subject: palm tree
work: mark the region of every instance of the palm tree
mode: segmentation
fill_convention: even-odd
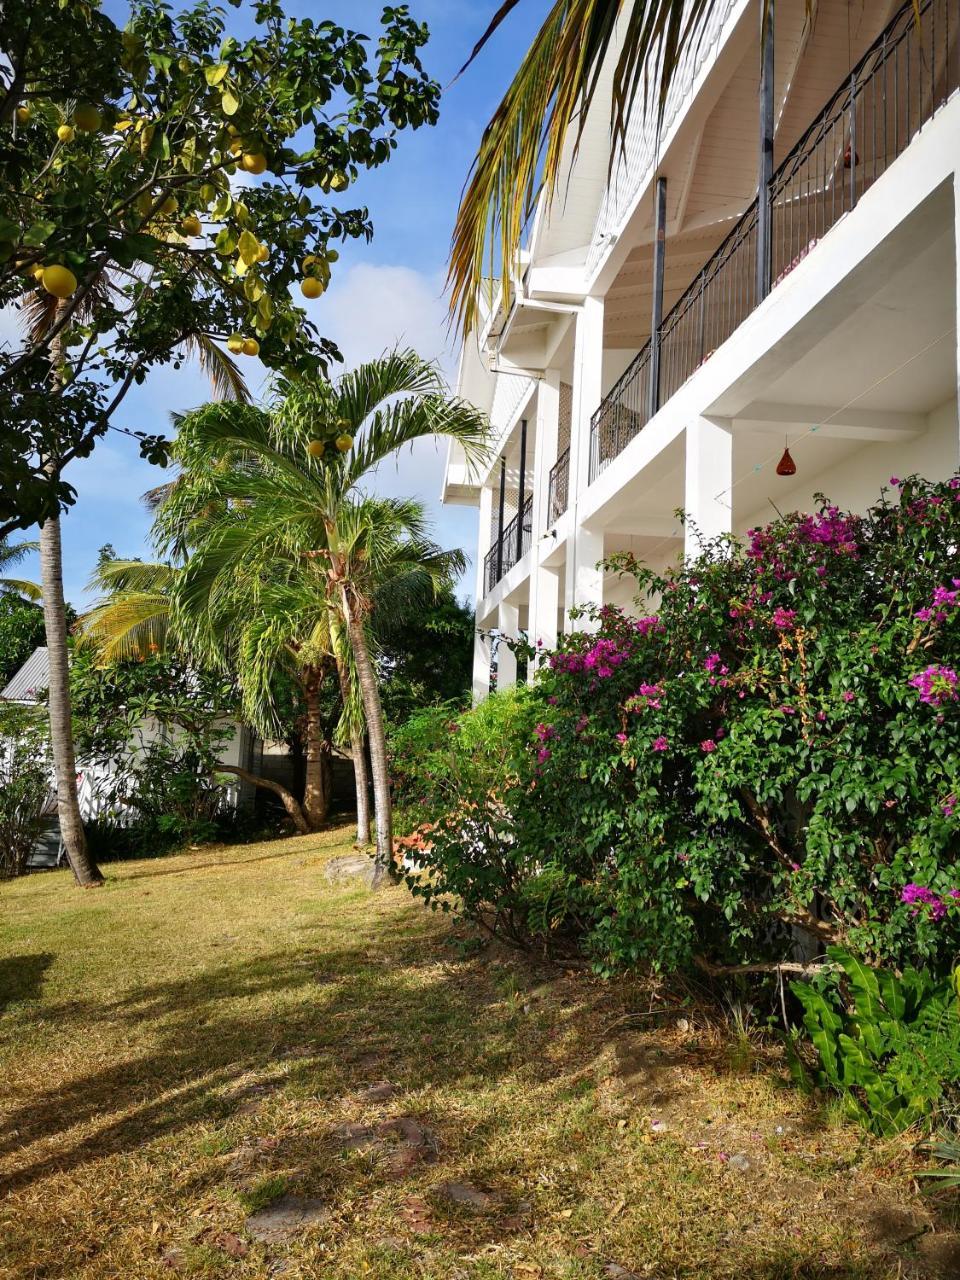
[[[484,453],[487,429],[486,416],[469,404],[447,394],[438,370],[411,351],[398,350],[342,376],[336,383],[314,382],[285,386],[285,394],[271,413],[230,405],[209,405],[184,418],[175,453],[190,484],[178,495],[176,485],[159,512],[162,548],[175,556],[200,543],[204,525],[219,518],[221,532],[200,561],[194,554],[181,600],[193,617],[214,614],[253,550],[264,565],[297,557],[320,568],[327,606],[339,616],[350,647],[369,737],[377,829],[377,865],[381,876],[392,862],[392,820],[384,725],[368,625],[378,597],[450,579],[463,563],[460,553],[442,553],[427,537],[418,503],[363,498],[361,486],[383,461],[420,439],[444,434],[456,440],[472,462]],[[385,595],[382,587],[388,578],[394,584]]]
[[[4,575],[7,569],[16,565],[27,555],[39,549],[39,543],[31,540],[10,545],[5,539],[0,539],[0,575]],[[41,597],[41,589],[39,585],[29,580],[5,576],[0,576],[0,595],[12,595],[22,597],[33,602],[39,601]]]
[[[621,41],[614,72],[610,108],[610,166],[625,144],[627,120],[639,94],[662,117],[670,87],[687,49],[694,43],[719,0],[555,0],[484,133],[460,205],[453,235],[448,281],[451,291],[451,313],[466,332],[476,323],[478,298],[484,275],[495,276],[495,257],[499,257],[504,306],[509,300],[510,278],[524,230],[543,191],[552,200],[568,156],[564,146],[572,127],[574,157],[595,95],[601,68],[617,41]],[[461,73],[469,65],[520,0],[504,0]],[[764,24],[768,21],[772,0],[761,0]],[[816,0],[804,0],[808,22]]]
[[[57,789],[57,804],[62,840],[77,884],[84,888],[102,885],[103,877],[88,851],[79,804],[69,681],[69,654],[66,613],[62,576],[62,548],[59,512],[49,515],[41,525],[39,542],[43,607],[48,659],[48,706],[51,746]],[[213,382],[214,394],[242,401],[249,397],[242,376],[230,357],[205,334],[186,335],[182,344],[187,352],[197,356]],[[22,319],[35,342],[55,330],[66,304],[41,291],[31,292],[22,309]],[[73,316],[82,325],[99,309],[110,303],[117,291],[108,271],[101,271],[91,282]],[[65,386],[63,334],[58,334],[50,344],[49,394],[56,395]],[[60,463],[56,457],[43,458],[44,468],[51,477],[59,477]]]

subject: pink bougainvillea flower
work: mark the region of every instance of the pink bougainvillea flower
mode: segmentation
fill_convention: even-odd
[[[664,752],[668,750],[669,746],[666,736],[660,735],[652,742],[652,750],[656,752]]]

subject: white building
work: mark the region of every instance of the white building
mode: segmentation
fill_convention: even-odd
[[[486,473],[472,474],[455,447],[447,459],[443,500],[479,508],[475,696],[489,690],[492,631],[554,645],[575,606],[629,602],[629,587],[596,567],[604,557],[627,549],[657,568],[698,547],[695,533],[741,532],[784,511],[810,508],[818,491],[850,510],[865,509],[894,474],[944,478],[958,470],[958,237],[960,233],[960,10],[959,0],[920,0],[918,24],[913,1],[819,0],[813,25],[806,23],[804,0],[778,0],[767,40],[761,38],[759,0],[720,0],[676,81],[658,143],[649,113],[634,111],[625,153],[608,182],[609,67],[552,208],[541,202],[516,278],[511,306],[487,306],[481,330],[469,336],[461,356],[459,391],[490,414],[496,445]],[[516,679],[516,662],[503,645],[497,657],[500,686]],[[791,477],[776,474],[786,444],[797,466]],[[764,134],[773,138],[772,160],[760,161]]]

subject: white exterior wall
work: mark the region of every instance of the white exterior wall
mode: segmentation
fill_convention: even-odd
[[[588,471],[590,418],[634,356],[624,347],[603,347],[604,284],[578,302],[564,356],[551,376],[573,384],[570,486],[567,512],[545,530],[544,493],[535,496],[534,548],[487,596],[478,581],[478,615],[494,626],[528,616],[530,638],[552,645],[560,615],[563,628],[585,625],[569,616],[579,606],[602,602],[631,607],[633,584],[597,570],[598,559],[628,547],[656,571],[697,550],[696,540],[675,522],[674,509],[684,509],[704,536],[739,533],[782,512],[813,509],[818,491],[846,510],[863,511],[876,502],[893,475],[944,479],[960,470],[960,327],[957,323],[960,267],[960,95],[954,92],[877,180],[674,394],[590,484]],[[602,279],[606,233],[615,223],[621,227],[642,180],[630,194],[619,171],[603,202],[591,253],[594,283]],[[513,377],[499,380],[494,399],[498,440],[519,417],[532,389]],[[774,466],[786,442],[795,456],[798,472],[790,479],[777,476]],[[550,461],[538,454],[534,483],[545,489]],[[720,6],[729,21],[741,20],[745,5]],[[508,662],[501,668],[501,687],[512,673]]]

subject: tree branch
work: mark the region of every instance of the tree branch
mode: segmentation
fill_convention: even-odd
[[[291,792],[277,782],[264,778],[238,766],[218,764],[214,773],[226,773],[234,775],[256,787],[271,791],[280,798],[286,811],[291,818],[300,834],[310,834],[310,829],[301,806]]]

